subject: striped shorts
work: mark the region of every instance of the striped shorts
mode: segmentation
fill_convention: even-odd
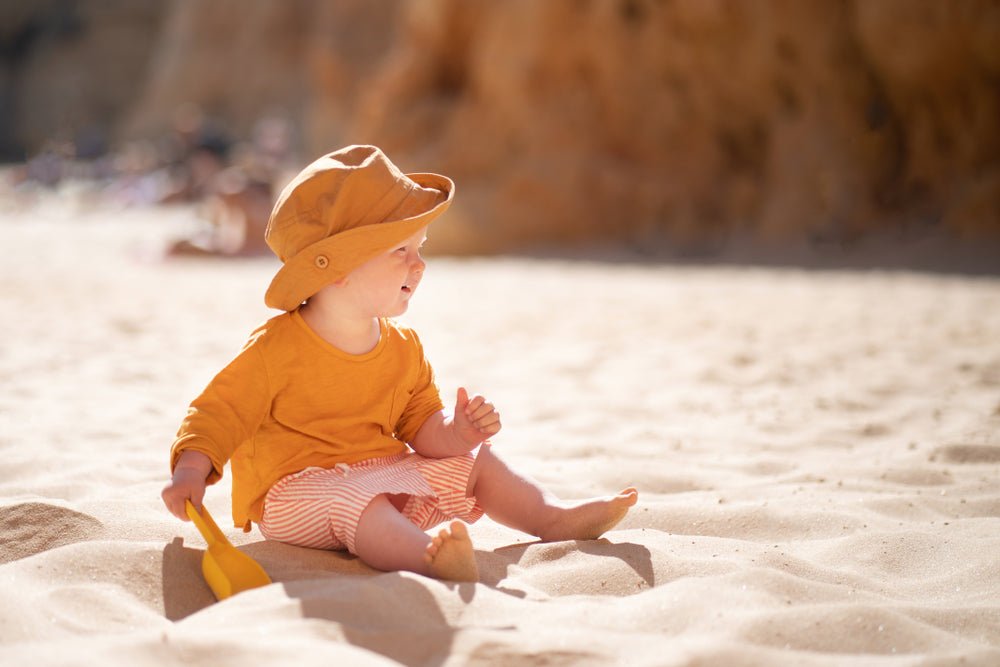
[[[451,518],[458,518],[472,524],[484,514],[475,498],[465,495],[478,449],[465,455],[438,459],[427,458],[411,452],[349,464],[342,463],[331,469],[312,467],[282,478],[267,492],[260,528],[266,538],[304,547],[332,550],[346,550],[355,554],[355,532],[362,513],[376,496],[383,494],[406,494],[410,496],[402,511],[403,515],[423,531]]]

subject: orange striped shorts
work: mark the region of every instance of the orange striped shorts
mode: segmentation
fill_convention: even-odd
[[[484,514],[475,498],[465,495],[478,449],[465,455],[438,459],[424,457],[411,452],[349,464],[342,463],[331,469],[314,467],[286,476],[274,484],[266,495],[262,520],[259,525],[262,533],[266,538],[304,547],[332,550],[347,550],[355,554],[355,532],[362,513],[376,496],[383,494],[406,494],[410,496],[402,511],[403,515],[422,531],[455,517],[472,524]]]

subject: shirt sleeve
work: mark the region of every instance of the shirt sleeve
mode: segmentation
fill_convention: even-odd
[[[397,437],[402,441],[408,443],[412,442],[420,428],[428,417],[444,408],[435,379],[433,369],[424,354],[423,347],[415,333],[411,332],[417,349],[418,367],[417,377],[412,393],[402,414],[396,425],[395,430]]]
[[[259,346],[251,341],[237,357],[218,374],[191,404],[171,448],[170,467],[172,472],[182,452],[189,450],[200,451],[211,460],[213,468],[207,479],[210,484],[216,482],[221,478],[224,465],[240,445],[252,437],[268,412],[272,398],[266,365]]]

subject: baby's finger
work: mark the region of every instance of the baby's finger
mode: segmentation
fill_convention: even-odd
[[[498,418],[496,421],[481,425],[476,424],[479,432],[487,437],[494,435],[501,430],[501,424]]]
[[[492,411],[479,417],[473,423],[479,430],[483,430],[489,427],[500,424],[500,418],[499,413]]]
[[[190,521],[190,519],[187,515],[185,506],[183,500],[179,501],[181,502],[174,501],[169,508],[172,514],[183,521]]]
[[[466,414],[470,416],[476,412],[485,401],[484,397],[480,395],[476,395],[468,401],[465,407]]]
[[[497,414],[494,404],[489,403],[484,403],[474,410],[467,413],[471,421],[476,421],[490,414]]]

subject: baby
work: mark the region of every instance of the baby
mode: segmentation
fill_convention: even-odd
[[[446,413],[417,332],[390,319],[405,313],[427,266],[420,255],[428,225],[448,208],[454,195],[453,181],[438,174],[403,174],[378,147],[350,146],[315,160],[286,186],[274,206],[264,238],[283,263],[265,294],[266,305],[285,311],[254,331],[242,350],[192,403],[171,450],[172,478],[161,494],[171,513],[186,521],[185,500],[200,508],[207,485],[219,480],[227,461],[231,462],[234,522],[248,532],[255,521],[266,538],[307,547],[350,551],[372,567],[385,571],[405,570],[453,581],[476,581],[479,575],[466,525],[486,514],[495,521],[546,540],[595,539],[618,523],[639,498],[633,487],[616,495],[564,502],[512,468],[492,450],[489,439],[501,430],[500,416],[491,402],[460,387],[452,414]],[[448,525],[433,537],[424,531],[446,521]]]

